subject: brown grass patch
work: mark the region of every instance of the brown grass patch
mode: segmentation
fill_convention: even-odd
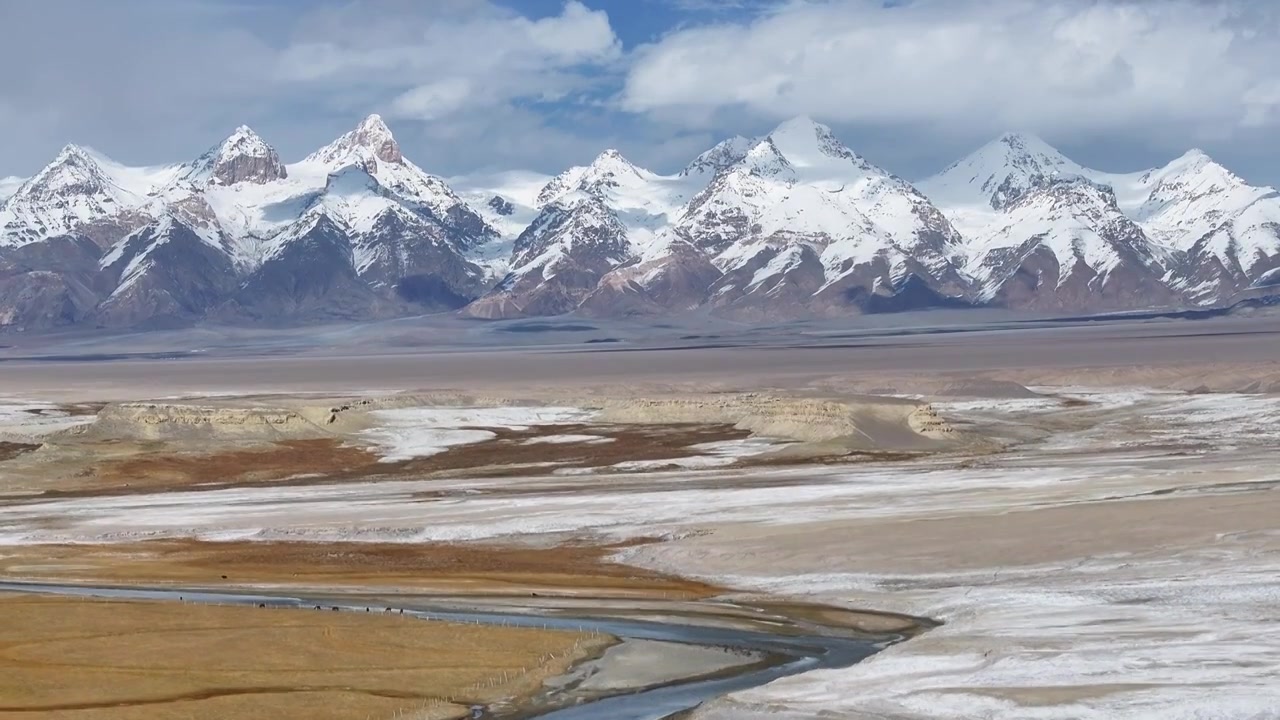
[[[294,477],[298,483],[314,483],[324,479],[354,476],[377,465],[377,457],[363,448],[345,445],[336,439],[285,440],[268,447],[248,448],[208,454],[179,453],[159,443],[129,448],[118,443],[99,443],[105,446],[115,445],[119,449],[113,456],[104,452],[98,460],[55,489],[48,489],[43,494],[48,497],[115,495],[205,488],[207,489],[280,483]]]
[[[698,444],[747,438],[751,433],[728,425],[576,425],[539,426],[520,431],[501,428],[485,428],[498,435],[494,440],[470,445],[457,446],[437,455],[408,461],[398,466],[397,474],[420,476],[448,472],[453,478],[470,474],[492,477],[547,474],[557,468],[580,468],[607,467],[623,461],[650,461],[702,454],[688,449]],[[595,435],[612,439],[608,442],[592,443],[527,443],[531,440],[556,435]]]
[[[266,485],[314,485],[380,479],[426,479],[443,474],[453,477],[481,476],[492,477],[548,475],[557,468],[606,467],[627,460],[658,460],[699,454],[688,449],[695,444],[745,438],[750,434],[727,425],[600,426],[579,424],[534,427],[524,430],[485,427],[497,436],[494,440],[451,448],[437,455],[394,463],[381,463],[375,450],[334,438],[282,441],[272,445],[201,454],[178,451],[163,443],[96,442],[91,465],[63,472],[63,478],[49,471],[54,488],[45,484],[44,497],[99,496]],[[563,434],[592,434],[613,439],[602,443],[525,443],[534,438]]]
[[[439,717],[462,717],[463,705],[531,695],[546,677],[564,672],[576,659],[598,652],[609,640],[570,632],[464,625],[374,614],[8,595],[0,597],[0,667],[0,718],[73,718],[77,720],[157,720],[222,717],[253,720],[382,718],[427,705]]]
[[[719,594],[719,588],[612,562],[607,558],[618,546],[571,545],[546,548],[468,544],[329,543],[286,542],[209,542],[194,540],[165,540],[124,544],[15,546],[0,551],[0,573],[13,577],[137,584],[166,584],[209,587],[278,584],[309,588],[380,589],[467,594],[527,594],[699,598]]]

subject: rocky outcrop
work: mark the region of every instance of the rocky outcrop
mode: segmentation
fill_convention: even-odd
[[[918,451],[935,450],[961,440],[954,430],[928,406],[914,401],[890,398],[870,397],[844,402],[832,400],[786,398],[755,394],[695,396],[672,398],[596,399],[590,402],[601,407],[599,419],[606,422],[654,424],[669,423],[725,423],[764,436],[783,438],[809,443],[827,443],[858,451]]]
[[[228,407],[157,403],[121,403],[107,405],[98,414],[93,423],[65,431],[70,434],[93,437],[98,439],[121,438],[135,440],[192,440],[242,442],[333,437],[331,414],[319,407],[310,410],[298,409]]]

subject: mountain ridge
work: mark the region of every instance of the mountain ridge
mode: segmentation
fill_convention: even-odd
[[[191,162],[132,168],[82,146],[68,145],[36,176],[0,180],[0,329],[32,329],[82,323],[122,326],[198,322],[203,319],[298,322],[454,311],[482,319],[581,312],[597,316],[705,312],[750,319],[845,315],[922,307],[990,305],[1040,311],[1105,311],[1169,305],[1212,305],[1268,286],[1280,266],[1280,195],[1273,188],[1250,185],[1197,149],[1161,167],[1132,173],[1107,173],[1083,167],[1031,133],[1006,133],[915,185],[872,164],[811,118],[793,117],[761,137],[733,136],[702,152],[674,175],[661,175],[636,165],[612,148],[553,177],[518,171],[494,175],[491,182],[462,182],[433,175],[408,160],[384,119],[372,114],[332,142],[291,164],[248,126],[241,126]]]

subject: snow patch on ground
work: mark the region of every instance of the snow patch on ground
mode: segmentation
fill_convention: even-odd
[[[535,437],[524,440],[521,444],[526,445],[551,444],[575,444],[579,443],[590,444],[602,444],[614,442],[616,438],[595,435],[575,434],[560,434]]]
[[[56,405],[14,398],[0,398],[0,439],[9,436],[24,438],[33,438],[92,423],[96,418],[92,415],[74,416],[60,409]]]
[[[482,442],[495,438],[496,434],[483,428],[500,428],[523,430],[536,425],[570,424],[590,419],[594,413],[576,408],[564,407],[417,407],[374,411],[371,415],[380,425],[361,434],[380,449],[382,462],[392,463],[438,454],[452,447]]]
[[[738,460],[776,450],[781,445],[776,439],[753,437],[743,439],[720,441],[693,445],[688,449],[704,453],[704,455],[667,459],[628,461],[621,462],[611,466],[619,470],[632,471],[656,470],[673,467],[693,469],[722,467],[734,464]]]

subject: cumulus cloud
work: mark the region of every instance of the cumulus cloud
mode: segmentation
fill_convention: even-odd
[[[324,86],[369,84],[384,87],[396,94],[389,108],[391,115],[432,121],[461,112],[488,109],[514,101],[553,101],[594,84],[602,69],[621,57],[621,46],[604,11],[591,10],[576,0],[569,0],[557,14],[535,20],[486,2],[405,4],[401,13],[374,12],[367,2],[326,8],[309,17],[294,33],[296,40],[282,52],[275,69],[282,80]]]
[[[1280,4],[1270,0],[651,0],[639,22],[636,4],[610,0],[556,0],[527,4],[505,0],[331,0],[260,3],[247,0],[0,1],[0,134],[0,175],[34,173],[66,142],[85,143],[131,164],[193,158],[243,122],[253,126],[288,159],[300,158],[376,111],[388,117],[409,157],[438,173],[456,174],[480,168],[525,167],[554,172],[613,146],[656,170],[673,170],[723,136],[762,133],[781,119],[805,113],[834,126],[848,143],[886,167],[911,177],[933,172],[999,132],[1016,128],[1038,132],[1084,161],[1120,170],[1155,164],[1198,144],[1251,179],[1280,180],[1280,144],[1273,140],[1280,121]]]
[[[838,124],[881,126],[903,124],[965,134],[1025,127],[1060,136],[1164,131],[1174,127],[1180,134],[1221,134],[1225,129],[1276,122],[1280,96],[1277,91],[1275,58],[1280,57],[1280,11],[1271,3],[1229,0],[1212,3],[1196,0],[962,0],[833,0],[788,3],[746,22],[713,24],[677,30],[639,50],[620,95],[621,106],[632,112],[660,114],[665,119],[723,117],[712,111],[746,112],[765,119],[807,113]]]
[[[0,104],[0,135],[24,139],[0,148],[0,174],[32,174],[66,142],[89,144],[128,163],[164,162],[194,157],[243,122],[251,125],[289,157],[299,157],[352,126],[366,113],[383,112],[408,139],[457,135],[456,128],[493,127],[510,116],[512,132],[550,129],[545,119],[530,118],[527,107],[550,103],[570,104],[595,93],[609,94],[621,73],[622,49],[606,13],[569,0],[544,17],[530,17],[488,0],[335,0],[324,3],[250,3],[237,0],[131,0],[125,4],[47,0],[37,3],[0,3]],[[482,136],[472,135],[470,159],[458,149],[437,153],[445,163],[492,164]],[[563,148],[559,135],[547,147]],[[537,148],[537,136],[524,140]]]

